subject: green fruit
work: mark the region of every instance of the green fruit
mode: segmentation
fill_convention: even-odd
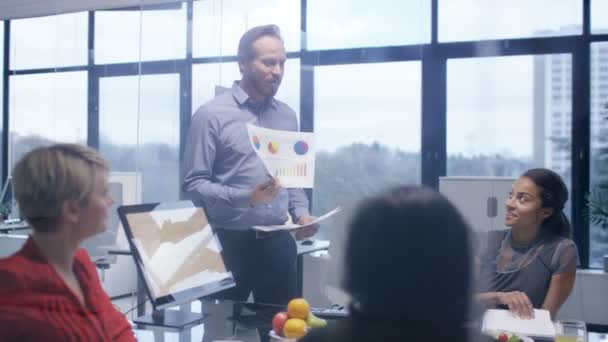
[[[521,342],[521,339],[517,336],[516,335],[512,335],[508,340],[508,342]]]
[[[314,328],[324,327],[327,325],[327,321],[326,320],[315,316],[311,313],[309,311],[306,322],[309,327]]]

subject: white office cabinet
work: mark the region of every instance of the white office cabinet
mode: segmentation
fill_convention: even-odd
[[[512,187],[512,185],[515,179],[507,177],[460,177],[440,177],[439,182],[439,191],[447,197],[460,211],[472,227],[477,232],[486,232],[490,230],[496,230],[505,228],[504,221],[506,211],[505,206],[505,200]]]

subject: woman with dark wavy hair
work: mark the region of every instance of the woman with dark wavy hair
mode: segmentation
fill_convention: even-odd
[[[359,207],[352,219],[346,247],[344,286],[352,299],[349,318],[343,320],[330,322],[326,328],[312,330],[301,341],[450,341],[467,341],[471,339],[465,324],[469,316],[471,297],[472,257],[469,227],[459,212],[444,196],[433,190],[420,187],[405,186],[395,188],[379,196],[365,200]]]
[[[548,169],[538,168],[526,171],[514,184],[506,200],[506,212],[505,223],[510,229],[490,232],[486,251],[481,258],[480,278],[481,290],[477,298],[490,307],[496,306],[508,308],[521,318],[532,318],[534,307],[549,310],[553,318],[570,293],[574,283],[578,259],[576,244],[570,239],[571,229],[569,222],[563,211],[568,198],[568,189],[558,174]]]

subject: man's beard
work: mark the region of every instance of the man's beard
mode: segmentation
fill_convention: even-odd
[[[274,97],[278,91],[280,85],[280,81],[273,85],[261,83],[256,84],[256,87],[259,93],[267,97]]]

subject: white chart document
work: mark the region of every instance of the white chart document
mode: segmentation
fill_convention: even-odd
[[[247,124],[247,129],[250,143],[258,156],[262,161],[270,175],[279,178],[282,187],[289,188],[314,188],[315,156],[314,133],[284,131],[269,129]]]
[[[328,218],[341,211],[341,207],[336,207],[336,208],[323,215],[318,217],[314,220],[307,224],[303,225],[296,224],[290,223],[282,225],[258,226],[260,225],[252,226],[253,229],[266,232],[270,232],[282,230],[292,230],[301,228],[313,225],[318,223]]]

